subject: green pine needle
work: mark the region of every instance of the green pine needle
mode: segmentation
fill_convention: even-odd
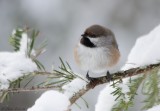
[[[14,51],[19,51],[20,47],[20,43],[22,36],[22,35],[25,31],[21,29],[16,29],[14,33],[10,36],[9,40],[10,44],[14,47]]]
[[[145,76],[141,76],[137,77],[138,78],[132,80],[130,79],[128,83],[129,91],[130,92],[124,93],[122,92],[122,88],[117,85],[121,82],[120,81],[115,83],[113,83],[115,84],[111,86],[116,89],[115,90],[115,92],[114,90],[111,94],[114,96],[116,96],[115,102],[116,101],[118,102],[113,106],[112,111],[127,111],[129,107],[133,106],[133,102],[134,98],[137,94],[136,93],[139,87],[143,80],[144,80]]]
[[[148,109],[154,106],[155,105],[156,105],[160,104],[160,91],[159,87],[160,89],[159,85],[160,79],[160,74],[157,72],[160,70],[156,69],[151,72],[150,73],[152,74],[148,74],[146,79],[145,80],[143,84],[142,90],[142,94],[146,96],[146,97],[143,102],[145,103],[145,104],[142,109],[145,110],[143,109]]]

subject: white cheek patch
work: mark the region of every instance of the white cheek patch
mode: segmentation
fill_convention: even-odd
[[[91,38],[87,37],[92,43],[96,45],[98,43],[100,38],[99,37],[95,38]]]

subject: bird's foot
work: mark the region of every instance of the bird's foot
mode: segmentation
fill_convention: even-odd
[[[89,76],[89,70],[86,75],[86,77],[89,81],[90,83],[93,87],[94,88],[95,87],[97,83],[97,79]]]
[[[113,81],[113,76],[109,73],[111,72],[107,71],[106,76],[106,77],[109,82],[112,81]]]

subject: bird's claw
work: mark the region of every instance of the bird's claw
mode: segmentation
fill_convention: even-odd
[[[89,76],[89,70],[86,75],[86,77],[89,81],[90,83],[93,87],[93,89],[96,85],[97,84],[96,80],[97,82],[96,78],[94,78]]]
[[[109,82],[113,80],[113,76],[111,75],[109,71],[107,71],[106,77]]]

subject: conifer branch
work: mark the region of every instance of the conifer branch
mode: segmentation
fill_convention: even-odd
[[[140,74],[145,73],[152,70],[156,68],[159,68],[160,67],[160,63],[156,63],[158,64],[152,64],[142,67],[132,68],[128,70],[117,72],[110,75],[113,75],[113,80],[116,80],[121,78],[121,79],[133,76]],[[103,77],[98,77],[94,79],[95,81],[94,80],[94,85],[91,83],[89,83],[85,86],[87,87],[80,90],[80,91],[76,93],[70,98],[71,104],[75,103],[77,100],[87,92],[92,89],[96,86],[107,83],[109,82],[106,76],[101,76]]]
[[[110,75],[113,75],[113,80],[116,80],[121,78],[122,79],[124,78],[133,76],[147,72],[160,67],[160,63],[156,63],[158,64],[152,64],[142,67],[132,68],[128,70],[117,72]],[[96,86],[107,83],[109,82],[106,76],[104,76],[100,77],[94,78],[94,85],[90,83],[89,83],[85,86],[87,87],[80,90],[76,93],[70,98],[71,104],[75,103],[77,100],[87,92],[92,89]],[[37,91],[41,90],[56,89],[60,88],[62,86],[54,85],[50,86],[40,86],[29,88],[14,88],[4,89],[0,90],[0,92],[13,92],[17,93],[22,92],[26,92]],[[33,72],[37,74],[44,75],[55,74],[55,71],[54,73],[46,72]]]

